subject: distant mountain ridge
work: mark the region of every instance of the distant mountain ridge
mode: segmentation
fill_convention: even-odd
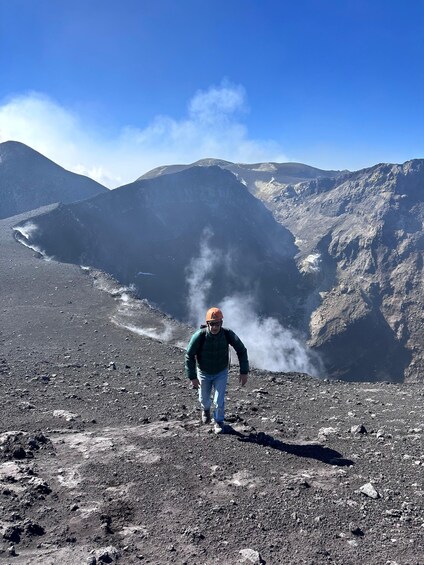
[[[193,166],[200,166],[204,167],[215,166],[228,170],[233,173],[240,182],[246,185],[252,194],[262,199],[263,194],[272,192],[273,183],[288,185],[320,178],[335,178],[349,172],[345,171],[323,170],[300,163],[277,163],[273,162],[250,164],[235,163],[219,159],[207,158],[195,162],[189,165],[171,165],[158,167],[146,173],[137,180],[151,178],[177,172]]]
[[[90,178],[67,171],[36,151],[21,143],[13,141],[8,141],[0,144],[0,219],[12,216],[44,206],[58,202],[67,203],[85,199],[109,190]]]

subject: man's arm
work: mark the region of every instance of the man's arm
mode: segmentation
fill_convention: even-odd
[[[192,382],[193,388],[198,388],[199,384],[197,377],[196,366],[196,356],[199,346],[200,331],[197,331],[191,338],[186,351],[185,358],[185,371],[186,375]]]
[[[235,350],[237,354],[239,362],[240,370],[240,375],[239,379],[243,387],[247,381],[247,377],[249,370],[249,366],[247,350],[240,338],[231,330],[227,330],[230,344]]]

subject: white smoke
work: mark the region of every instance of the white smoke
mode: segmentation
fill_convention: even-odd
[[[289,329],[283,327],[277,319],[270,317],[259,317],[253,296],[242,294],[226,297],[218,304],[208,302],[212,284],[212,274],[216,268],[227,269],[229,264],[224,255],[210,246],[212,233],[209,229],[202,237],[199,257],[192,259],[188,269],[188,278],[189,294],[187,302],[190,322],[196,327],[205,322],[205,313],[209,307],[216,306],[222,309],[224,316],[224,326],[232,329],[237,334],[247,347],[250,363],[256,368],[270,371],[293,372],[301,372],[316,376],[321,375],[322,367],[320,361]]]
[[[30,221],[22,225],[13,228],[14,231],[18,233],[29,242],[34,235],[38,230],[38,226],[35,223]]]
[[[139,335],[145,336],[157,340],[167,342],[171,339],[173,335],[173,331],[171,327],[167,327],[162,331],[158,331],[158,329],[150,327],[151,328],[145,327],[137,326],[133,324],[126,324],[112,316],[111,321],[120,327]]]
[[[309,273],[318,273],[321,268],[321,253],[315,253],[309,255],[302,260],[301,264],[301,268],[302,272]]]
[[[311,353],[302,342],[288,329],[283,327],[277,319],[270,317],[260,317],[257,313],[253,298],[245,295],[225,297],[220,305],[224,315],[224,325],[231,328],[242,339],[248,350],[249,360],[254,367],[265,370],[287,372],[300,372],[315,376],[319,376],[321,368],[319,362],[313,362]]]
[[[204,318],[207,307],[207,298],[212,285],[212,273],[222,262],[222,254],[216,250],[211,249],[210,243],[213,233],[210,228],[206,228],[203,232],[200,247],[200,256],[192,259],[187,269],[187,280],[189,291],[187,303],[189,318],[190,322],[196,326],[204,322]]]
[[[51,261],[52,257],[48,256],[44,250],[32,242],[32,238],[38,230],[38,226],[33,222],[28,222],[22,225],[13,227],[13,231],[15,232],[15,237],[17,241],[26,247],[41,255],[45,261]]]

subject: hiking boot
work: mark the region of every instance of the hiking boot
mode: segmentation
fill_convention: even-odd
[[[222,422],[215,422],[214,427],[214,433],[216,434],[220,434],[224,433],[224,423]]]
[[[210,410],[202,410],[202,413],[201,420],[203,424],[207,424],[211,422]]]

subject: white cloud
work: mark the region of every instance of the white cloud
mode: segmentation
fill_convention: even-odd
[[[189,102],[186,116],[179,120],[166,115],[156,116],[145,127],[124,126],[115,138],[106,138],[100,133],[101,125],[96,131],[85,123],[77,113],[66,108],[44,94],[30,93],[14,97],[0,104],[0,141],[15,140],[26,144],[67,169],[90,177],[110,187],[114,187],[131,182],[152,168],[166,164],[189,163],[208,157],[219,158],[237,162],[282,161],[287,160],[278,144],[272,141],[251,139],[242,118],[248,110],[245,90],[242,86],[223,83],[203,91],[198,91]]]
[[[198,91],[189,104],[189,114],[193,121],[216,124],[226,119],[233,113],[243,111],[247,111],[245,89],[241,86],[232,86],[224,82],[220,88],[212,87],[207,91]]]

